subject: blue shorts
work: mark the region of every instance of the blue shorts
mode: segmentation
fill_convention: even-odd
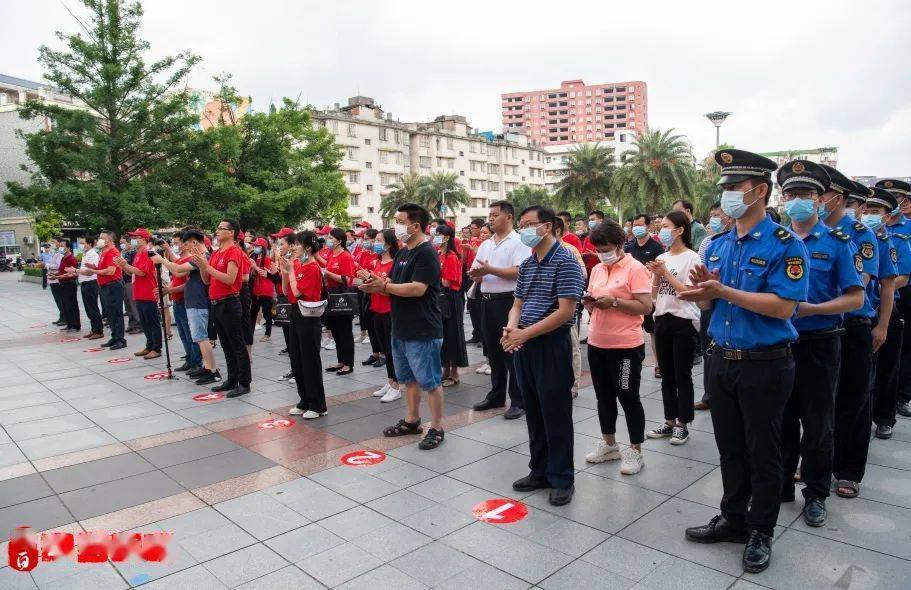
[[[208,339],[209,317],[209,309],[197,308],[191,308],[187,307],[186,312],[192,341],[197,343]]]
[[[416,382],[425,391],[431,391],[441,386],[442,374],[442,366],[440,354],[443,339],[421,340],[400,340],[393,337],[391,343],[393,363],[398,381],[403,383]]]

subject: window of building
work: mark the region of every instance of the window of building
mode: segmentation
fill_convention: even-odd
[[[347,133],[348,137],[356,137],[356,125],[354,124],[348,124],[347,127]]]
[[[367,169],[371,169],[372,167],[372,162],[366,162],[365,165]]]
[[[388,162],[388,152],[384,151],[385,150],[381,150],[378,152],[379,156],[379,161],[382,165],[383,164]]]
[[[488,182],[488,192],[499,192],[500,185],[499,182]]]
[[[359,195],[357,194],[351,194],[350,197],[350,204],[353,206],[359,206]]]
[[[347,146],[347,155],[348,159],[353,160],[357,160],[358,148],[353,146]]]
[[[431,166],[431,158],[426,156],[420,156],[419,159],[419,165],[421,168],[425,168],[429,169]]]
[[[499,166],[495,164],[489,164],[488,167],[488,173],[491,174],[499,174]]]
[[[378,132],[378,136],[380,141],[388,141],[388,135],[387,137],[388,129],[388,128],[383,127],[379,127]]]
[[[365,145],[371,145],[371,140],[369,138],[365,138]]]
[[[367,207],[368,213],[374,213],[374,207]]]
[[[447,167],[450,169],[454,169],[455,159],[451,158],[448,158],[447,161]]]
[[[420,138],[419,143],[420,147],[430,147],[430,137],[426,135],[421,135]]]
[[[331,120],[327,123],[329,123],[329,127],[332,132],[337,133],[338,131],[338,121],[334,120]]]
[[[476,153],[477,151],[477,144],[474,142],[469,142],[469,152],[472,153]]]
[[[401,165],[403,162],[403,156],[402,152],[395,152],[395,156],[394,160],[397,165]]]
[[[359,172],[357,171],[349,171],[348,174],[348,182],[351,184],[357,184],[359,181]]]
[[[446,147],[451,150],[454,149],[454,145],[453,138],[447,137],[446,140]]]
[[[394,130],[394,142],[397,144],[401,143],[400,142],[400,131],[398,130]]]
[[[366,186],[366,190],[369,192],[373,191],[373,185],[371,184],[367,184]]]

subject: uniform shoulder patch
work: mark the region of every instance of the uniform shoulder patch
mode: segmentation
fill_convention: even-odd
[[[804,259],[801,257],[789,257],[785,259],[785,265],[786,276],[790,279],[796,281],[804,277]]]
[[[790,240],[793,236],[790,232],[783,228],[779,227],[779,228],[775,230],[774,235],[778,238],[783,242]]]
[[[830,229],[830,234],[832,235],[841,241],[849,241],[851,237],[839,229],[835,228]]]
[[[858,273],[863,273],[863,262],[860,253],[855,253],[853,257],[854,259],[854,264],[855,268]]]
[[[906,241],[911,240],[911,235],[903,233],[896,233],[892,235],[894,236],[892,237],[897,237],[901,239]]]
[[[862,231],[866,229],[866,226],[859,222],[856,222],[853,227],[855,231]]]
[[[891,248],[890,249],[890,256],[893,263],[895,263],[898,261],[897,250],[897,249],[893,247]]]
[[[873,243],[869,242],[862,242],[860,249],[860,254],[864,259],[869,260],[873,258],[874,254],[874,248]]]

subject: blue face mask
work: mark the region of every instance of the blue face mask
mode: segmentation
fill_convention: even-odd
[[[593,230],[601,223],[595,220],[589,220],[588,224],[589,230]]]
[[[443,241],[443,236],[439,235],[434,235],[433,240],[432,238],[432,243],[437,246],[442,245]]]
[[[334,250],[336,244],[335,240],[331,239],[327,239],[325,242],[325,246],[330,250]]]
[[[875,232],[879,230],[883,223],[882,215],[878,214],[864,214],[861,218],[861,222],[871,230]]]
[[[64,254],[65,252],[65,248],[63,247],[59,247],[58,246],[57,251],[60,254]]]
[[[383,253],[384,249],[384,248],[383,244],[379,243],[375,243],[373,246],[373,251],[377,254],[381,255]]]
[[[254,249],[255,254],[261,254],[262,252],[262,248],[258,246],[257,245]]]
[[[674,243],[675,237],[671,229],[667,228],[662,228],[659,232],[659,239],[664,246],[668,248]]]
[[[747,191],[742,191],[726,190],[722,192],[721,203],[721,207],[725,214],[735,220],[744,216],[751,205],[758,201],[758,198],[749,204],[742,201],[745,195],[763,185],[758,185]]]
[[[130,240],[130,244],[133,249],[137,248],[139,244],[137,239],[134,238]]]
[[[647,235],[647,228],[644,226],[633,226],[632,231],[635,238],[641,239]]]
[[[720,232],[723,228],[723,223],[720,217],[711,217],[709,221],[709,226],[712,231],[716,233]]]
[[[523,228],[519,233],[522,243],[530,248],[534,248],[540,243],[543,238],[543,236],[537,234],[537,228],[533,227]]]
[[[811,218],[814,212],[814,202],[810,199],[795,198],[786,202],[784,207],[786,215],[796,222],[803,222]]]
[[[900,207],[896,207],[896,208],[892,210],[890,214],[893,216],[900,216],[901,212]]]

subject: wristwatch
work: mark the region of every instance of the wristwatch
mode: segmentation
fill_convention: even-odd
[[[619,306],[619,302],[618,298],[615,297],[611,304],[611,307],[615,308]]]

